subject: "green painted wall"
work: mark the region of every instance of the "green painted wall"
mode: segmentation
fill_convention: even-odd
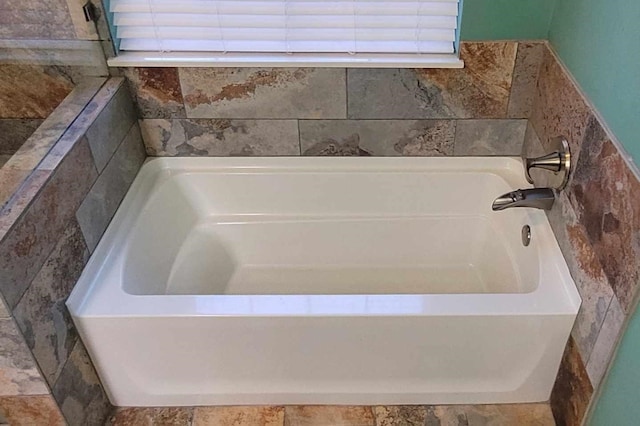
[[[558,0],[556,10],[551,24],[549,38],[551,43],[580,85],[602,115],[614,133],[633,157],[636,164],[640,164],[640,73],[640,0]]]
[[[640,314],[636,311],[623,338],[621,345],[610,373],[589,423],[593,426],[634,426],[639,424],[640,414]]]
[[[556,0],[464,0],[464,5],[461,29],[461,40],[497,40],[520,39],[547,39],[550,24]]]

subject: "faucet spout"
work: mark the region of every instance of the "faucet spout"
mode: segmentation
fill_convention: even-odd
[[[520,189],[502,195],[494,200],[492,207],[492,211],[499,211],[514,207],[527,207],[547,210],[551,210],[555,200],[555,195],[553,190],[549,188],[534,188],[532,189]]]

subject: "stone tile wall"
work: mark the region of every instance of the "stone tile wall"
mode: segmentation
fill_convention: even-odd
[[[306,155],[369,155],[386,156],[409,155],[424,156],[447,155],[519,155],[522,149],[527,120],[532,110],[534,89],[545,45],[540,42],[483,42],[462,44],[461,55],[465,62],[465,69],[426,69],[246,68],[126,68],[121,70],[127,78],[134,97],[147,151],[151,156]]]
[[[631,314],[637,301],[640,270],[640,186],[635,166],[627,162],[613,135],[608,133],[595,111],[552,51],[546,48],[542,56],[542,65],[533,98],[532,114],[525,144],[525,152],[549,151],[550,139],[558,135],[565,135],[570,142],[575,168],[567,188],[560,195],[548,217],[582,298],[582,304],[563,358],[558,377],[551,398],[551,404],[557,423],[564,425],[578,425],[582,423],[610,362],[627,317]]]
[[[65,302],[92,252],[145,158],[140,131],[133,114],[122,114],[132,110],[132,102],[123,79],[110,79],[27,180],[17,195],[0,212],[0,291],[2,298],[0,318],[0,415],[12,424],[102,425],[112,409],[91,362],[66,309]]]

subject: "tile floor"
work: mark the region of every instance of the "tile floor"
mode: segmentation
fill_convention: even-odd
[[[450,426],[551,426],[555,425],[549,405],[545,403],[535,404],[470,405],[433,406],[244,406],[180,408],[119,408],[109,420],[106,426],[277,426]]]

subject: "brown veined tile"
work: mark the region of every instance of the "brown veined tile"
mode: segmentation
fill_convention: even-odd
[[[177,68],[122,68],[123,72],[128,81],[131,92],[138,111],[139,118],[185,118],[186,116],[181,87]]]
[[[0,69],[0,118],[46,118],[73,89],[73,83],[61,72],[56,67],[29,65],[1,64]]]
[[[506,118],[517,47],[516,42],[506,42],[472,43],[466,42],[461,45],[461,57],[465,62],[465,67],[461,69],[349,69],[347,74],[348,88],[348,119],[413,119],[436,118]]]
[[[109,426],[190,426],[193,419],[193,408],[189,407],[161,407],[157,408],[119,408],[107,423]]]
[[[583,225],[611,285],[625,313],[630,313],[640,280],[640,194],[640,183],[631,170],[596,118],[592,116],[587,124],[582,149],[567,193],[581,224]]]
[[[410,406],[375,406],[374,411],[376,426],[421,426],[425,425],[427,414],[427,407],[420,405],[412,405]]]
[[[375,426],[375,420],[372,408],[368,406],[287,406],[285,409],[285,426]]]
[[[12,426],[63,426],[66,424],[53,398],[49,395],[39,395],[35,396],[8,396],[0,397],[0,411],[5,420]]]
[[[580,92],[564,69],[550,50],[546,48],[537,84],[530,121],[537,133],[543,146],[548,150],[552,148],[549,143],[551,139],[558,136],[565,136],[569,143],[573,157],[572,161],[577,161],[580,153],[580,147],[585,134],[585,130],[591,111]]]
[[[345,69],[334,68],[180,68],[179,73],[187,117],[192,118],[238,118],[252,119],[257,118],[280,119],[346,119],[346,96]]]
[[[582,359],[572,338],[570,338],[564,353],[556,380],[551,394],[550,403],[554,418],[557,424],[567,426],[577,426],[581,425],[589,404],[593,392],[593,388],[587,373]]]
[[[469,406],[466,410],[467,419],[470,426],[480,425],[487,426],[506,426],[510,425],[525,426],[554,426],[555,422],[549,404],[543,403],[538,404],[511,404],[489,405],[475,405]]]
[[[425,424],[429,426],[434,425],[443,426],[447,425],[458,426],[470,426],[466,411],[468,406],[462,405],[436,405],[434,406],[427,406],[426,420]]]
[[[199,407],[195,408],[192,426],[283,426],[285,414],[283,406],[228,406],[224,407]]]

